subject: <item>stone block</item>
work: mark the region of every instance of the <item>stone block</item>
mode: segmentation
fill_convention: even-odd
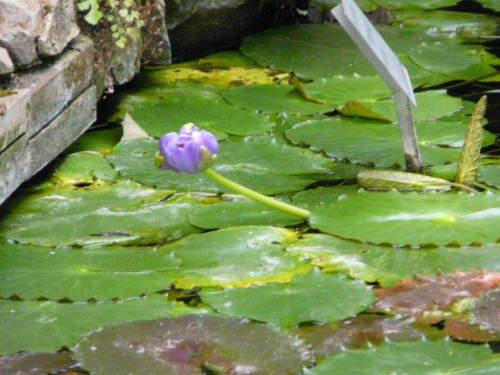
[[[0,205],[11,194],[15,191],[20,184],[31,177],[51,161],[83,133],[96,119],[96,89],[93,84],[79,96],[58,116],[37,133],[29,137],[27,133],[20,136],[5,149],[0,152]]]
[[[0,117],[0,152],[22,135],[27,132],[30,116],[30,93],[28,89],[18,89],[15,94],[0,98],[0,101],[5,107],[4,113]]]
[[[75,39],[67,51],[50,64],[46,64],[36,69],[32,69],[31,73],[20,76],[19,81],[19,89],[29,89],[31,94],[30,105],[30,111],[31,115],[29,127],[26,131],[31,135],[37,133],[42,127],[58,115],[63,109],[67,105],[86,88],[90,85],[93,78],[93,43],[86,37],[80,36]]]

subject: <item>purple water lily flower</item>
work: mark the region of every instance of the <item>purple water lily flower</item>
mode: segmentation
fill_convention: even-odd
[[[178,133],[174,132],[169,133],[160,138],[159,144],[160,154],[165,160],[160,166],[162,169],[195,174],[202,172],[211,167],[215,162],[219,146],[216,139],[212,133],[197,128],[194,124],[190,123],[183,126]]]

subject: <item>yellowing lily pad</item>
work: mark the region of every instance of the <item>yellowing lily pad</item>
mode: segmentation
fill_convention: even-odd
[[[358,313],[371,306],[374,301],[373,292],[365,283],[353,280],[342,274],[325,274],[316,269],[305,274],[296,276],[287,284],[272,283],[264,285],[245,288],[231,288],[223,290],[204,289],[199,293],[203,301],[221,313],[231,316],[245,317],[260,321],[269,322],[284,328],[288,328],[303,322],[319,322],[326,323],[340,320]]]
[[[287,252],[297,255],[303,260],[326,271],[335,272],[342,272],[354,278],[358,278],[371,283],[375,282],[384,287],[392,285],[404,279],[412,278],[415,274],[422,275],[434,275],[440,272],[467,271],[477,271],[484,270],[500,272],[500,260],[498,256],[500,245],[495,243],[478,247],[445,247],[414,249],[398,248],[361,243],[357,241],[349,241],[333,236],[321,234],[309,234],[287,247]]]
[[[182,262],[178,271],[171,273],[176,279],[175,287],[187,289],[197,286],[212,286],[216,287],[245,286],[270,282],[288,282],[296,274],[304,273],[311,269],[311,266],[299,261],[296,257],[288,256],[283,249],[285,245],[296,240],[296,234],[292,231],[280,228],[252,226],[240,226],[202,234],[189,236],[171,245],[161,248],[162,251],[171,252]]]
[[[363,192],[357,195],[349,195],[328,207],[320,207],[313,210],[311,217],[311,226],[324,232],[346,238],[375,243],[388,243],[402,246],[407,245],[417,246],[427,244],[441,245],[454,244],[464,245],[493,243],[499,240],[498,224],[500,217],[500,195],[488,193],[467,195],[463,193],[448,194],[430,193],[426,194],[410,193],[401,193],[392,191],[387,193]]]

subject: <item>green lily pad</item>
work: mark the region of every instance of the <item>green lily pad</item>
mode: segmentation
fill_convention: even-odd
[[[304,88],[311,97],[330,103],[333,108],[345,106],[339,109],[341,113],[348,115],[348,113],[344,113],[349,102],[354,100],[363,112],[358,110],[357,116],[363,117],[387,119],[391,121],[397,121],[395,103],[390,90],[380,77],[364,77],[354,76],[349,78],[339,77],[334,77],[329,79],[325,79],[305,85]],[[462,106],[461,99],[452,97],[446,94],[445,90],[433,90],[415,94],[418,106],[412,108],[412,112],[414,121],[420,121],[439,118],[450,115],[459,110]]]
[[[384,287],[392,285],[404,279],[411,278],[416,274],[421,275],[437,274],[441,272],[484,270],[500,272],[500,262],[498,258],[499,244],[491,244],[480,247],[465,248],[447,247],[419,249],[418,250],[366,244],[355,241],[350,241],[328,235],[318,234],[306,235],[299,241],[287,247],[287,252],[298,255],[301,259],[321,268],[325,271],[345,273],[354,278],[358,278],[371,283],[376,282]]]
[[[370,0],[372,1],[380,6],[391,9],[434,9],[453,6],[457,4],[460,0],[424,0],[416,2],[409,0]]]
[[[202,129],[210,130],[214,129],[218,131],[238,135],[250,135],[266,133],[273,125],[268,118],[255,112],[245,111],[232,106],[222,99],[217,90],[213,90],[210,86],[177,84],[160,86],[150,87],[130,93],[118,104],[121,111],[128,111],[131,115],[149,135],[158,138],[169,132],[177,132],[183,124],[192,122]]]
[[[59,373],[62,371],[75,366],[76,364],[70,357],[69,352],[56,352],[54,353],[20,353],[7,357],[0,357],[0,372],[4,375],[20,375],[25,374],[30,375]]]
[[[461,34],[461,30],[466,29],[474,30],[474,33],[481,35],[494,35],[495,31],[497,27],[498,21],[495,17],[484,14],[450,11],[443,11],[435,10],[431,11],[413,10],[392,10],[391,15],[393,26],[416,27],[422,27],[433,33],[438,33],[452,37]]]
[[[0,327],[3,334],[0,343],[0,355],[10,355],[20,351],[42,351],[46,352],[58,350],[63,346],[72,347],[84,334],[103,326],[120,322],[143,319],[153,319],[172,316],[175,311],[177,304],[168,301],[167,297],[159,295],[153,295],[149,297],[118,302],[82,303],[61,303],[49,301],[24,301],[0,300]],[[185,308],[178,313],[196,312],[196,310]]]
[[[301,368],[310,364],[314,356],[304,343],[291,334],[280,331],[269,325],[246,323],[238,319],[209,316],[192,315],[173,319],[162,319],[127,323],[105,328],[91,334],[81,341],[75,349],[75,356],[80,363],[94,374],[129,373],[137,374],[196,375],[206,371],[224,374],[292,374],[300,372]]]
[[[496,11],[500,11],[500,4],[495,0],[476,0],[480,3],[485,7]]]
[[[78,185],[93,184],[96,180],[107,181],[113,181],[117,179],[118,175],[110,164],[103,155],[96,153],[78,153],[67,156],[62,163],[58,165],[56,170],[54,173],[54,178],[58,181],[64,184]]]
[[[342,0],[312,0],[311,5],[319,8],[325,11],[329,11],[334,7],[340,4]],[[371,1],[369,0],[355,0],[354,2],[365,12],[369,12],[374,11],[377,7],[378,6]]]
[[[350,194],[357,194],[359,187],[358,185],[338,185],[340,186],[328,187],[324,187],[313,189],[303,191],[294,195],[292,199],[298,206],[310,209],[321,206],[329,206],[337,201],[342,196]]]
[[[496,354],[476,366],[454,372],[453,371],[453,375],[494,375],[500,371],[500,354]]]
[[[178,270],[171,275],[178,277],[175,286],[179,288],[188,289],[197,286],[212,286],[216,287],[245,286],[270,282],[288,282],[294,275],[307,272],[312,267],[284,253],[284,244],[296,241],[296,234],[292,231],[280,228],[252,226],[239,226],[239,227],[223,229],[218,231],[189,236],[171,245],[160,248],[168,253],[173,252],[178,259],[182,262]]]
[[[166,289],[176,280],[163,271],[173,270],[181,262],[177,260],[171,254],[159,253],[155,249],[137,248],[103,248],[92,250],[85,250],[51,249],[43,247],[9,244],[0,245],[0,297],[8,298],[14,295],[22,299],[37,299],[41,297],[54,300],[66,298],[74,301],[123,299],[152,293]]]
[[[295,144],[308,144],[313,151],[324,151],[326,155],[340,160],[347,159],[352,163],[367,164],[373,164],[378,167],[389,168],[395,165],[401,166],[405,165],[399,127],[394,124],[385,124],[356,118],[352,119],[339,116],[324,120],[310,120],[296,125],[285,133],[288,139]],[[444,145],[462,141],[466,131],[466,125],[435,121],[435,122],[416,124],[420,149],[424,165],[437,165],[452,161],[458,161],[460,153],[460,148],[440,147],[434,147],[434,145]]]
[[[345,374],[345,368],[351,373],[360,375],[369,374],[393,374],[422,375],[443,374],[477,365],[486,360],[492,356],[490,349],[485,346],[475,346],[453,342],[448,340],[432,341],[421,340],[417,341],[395,343],[387,342],[379,346],[358,350],[348,350],[334,355],[326,359],[313,369],[304,371],[308,375],[326,375]]]
[[[70,147],[66,149],[64,153],[69,154],[85,151],[92,151],[105,153],[108,152],[119,142],[122,135],[122,131],[121,127],[113,127],[115,128],[110,128],[88,131],[77,139]]]
[[[475,243],[493,243],[499,239],[498,222],[500,215],[500,195],[490,194],[447,194],[429,193],[425,194],[411,193],[401,193],[392,191],[383,193],[368,192],[347,196],[328,207],[320,207],[313,209],[311,217],[311,226],[324,232],[344,237],[375,243],[385,243],[416,246],[424,244],[446,245],[451,244],[469,245]]]
[[[294,71],[300,78],[317,80],[338,75],[349,77],[356,73],[363,76],[375,76],[376,72],[366,58],[343,29],[339,26],[320,24],[301,24],[266,31],[245,38],[240,48],[243,53],[260,64],[281,71]],[[449,81],[450,77],[445,76],[423,69],[406,57],[409,49],[424,42],[431,43],[437,41],[445,41],[445,38],[426,34],[424,30],[417,28],[402,28],[382,27],[378,26],[377,29],[408,70],[414,86],[429,85],[436,85]],[[446,61],[446,50],[444,49],[436,58]]]
[[[217,162],[212,169],[225,177],[252,189],[268,195],[297,191],[302,189],[313,182],[314,174],[328,173],[333,166],[332,161],[326,158],[303,149],[274,143],[270,137],[255,141],[221,142]],[[152,139],[143,141],[130,141],[120,143],[108,158],[122,176],[133,179],[147,185],[183,191],[204,192],[214,193],[231,191],[220,186],[202,174],[194,175],[161,170],[155,167],[153,163],[154,156],[158,151],[158,142]]]
[[[496,188],[496,189],[500,189],[500,165],[485,165],[483,166],[479,166],[479,171],[478,180]]]
[[[365,348],[370,345],[379,345],[388,340],[392,342],[409,341],[425,338],[434,340],[444,338],[446,335],[436,328],[416,323],[413,319],[403,318],[400,316],[392,316],[369,314],[359,314],[354,317],[346,319],[342,321],[324,325],[304,325],[297,328],[294,332],[301,338],[311,345],[316,355],[317,363],[327,357],[347,349],[358,349]]]
[[[36,193],[18,196],[7,204],[7,213],[0,224],[0,236],[22,243],[49,246],[68,246],[77,245],[85,247],[119,243],[128,245],[143,244],[158,244],[200,231],[187,223],[187,215],[200,205],[191,198],[181,197],[166,201],[172,191],[150,189],[130,181],[119,181],[113,184],[83,188],[76,188],[69,186],[41,191]]]
[[[423,68],[434,72],[463,80],[472,80],[476,78],[485,76],[497,72],[494,68],[488,64],[488,60],[494,61],[495,57],[487,53],[482,47],[460,44],[445,44],[439,42],[430,44],[425,43],[413,48],[409,51],[409,56],[412,61]],[[447,51],[444,55],[442,51]],[[495,63],[499,63],[498,58]]]
[[[241,226],[246,225],[265,225],[281,227],[298,224],[302,222],[303,220],[294,215],[288,214],[278,210],[269,207],[261,203],[251,200],[234,200],[236,201],[224,202],[205,206],[196,210],[189,215],[189,224],[205,229],[216,229]]]
[[[291,85],[277,85],[261,84],[259,85],[251,85],[239,86],[222,92],[222,96],[230,103],[238,107],[246,109],[270,114],[279,113],[284,113],[288,115],[306,115],[330,112],[336,109],[334,105],[321,104],[304,99],[300,93]]]
[[[226,315],[250,318],[258,321],[269,322],[283,328],[289,328],[303,322],[319,322],[326,323],[340,320],[354,315],[370,307],[374,301],[373,291],[363,282],[353,280],[342,274],[326,274],[316,269],[305,274],[296,276],[287,284],[273,283],[245,288],[231,288],[223,290],[204,289],[199,293],[203,302],[209,305],[219,312]]]

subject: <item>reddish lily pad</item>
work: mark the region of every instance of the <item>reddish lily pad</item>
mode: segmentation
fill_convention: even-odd
[[[75,361],[71,360],[68,350],[64,352],[60,352],[44,353],[40,352],[32,353],[19,353],[12,356],[0,357],[0,373],[3,375],[31,375],[59,373],[63,370],[75,365]]]
[[[152,321],[140,321],[107,327],[91,334],[81,341],[75,349],[75,356],[80,363],[94,374],[129,374],[200,375],[204,369],[213,373],[236,374],[295,374],[313,361],[313,354],[303,342],[293,335],[278,330],[271,325],[255,324],[232,318],[225,318],[218,316],[209,316],[192,315],[171,319],[160,319]]]
[[[417,340],[425,337],[435,339],[444,338],[444,334],[437,329],[416,323],[413,319],[371,314],[360,314],[352,318],[346,319],[342,321],[326,325],[314,325],[302,326],[296,329],[295,333],[307,342],[311,344],[316,355],[317,361],[346,349],[359,349],[364,348],[371,344],[379,345],[388,340],[393,342]]]
[[[466,301],[464,310],[459,312],[460,316],[447,320],[445,330],[452,336],[461,340],[479,342],[500,341],[500,288],[483,295],[477,299],[473,299]]]
[[[437,275],[417,276],[413,279],[407,279],[389,288],[376,289],[375,293],[378,299],[373,306],[372,311],[399,313],[413,317],[419,321],[428,324],[433,324],[443,320],[442,311],[448,311],[456,301],[466,298],[479,296],[498,287],[500,283],[500,273],[494,272],[456,272],[451,274]]]

